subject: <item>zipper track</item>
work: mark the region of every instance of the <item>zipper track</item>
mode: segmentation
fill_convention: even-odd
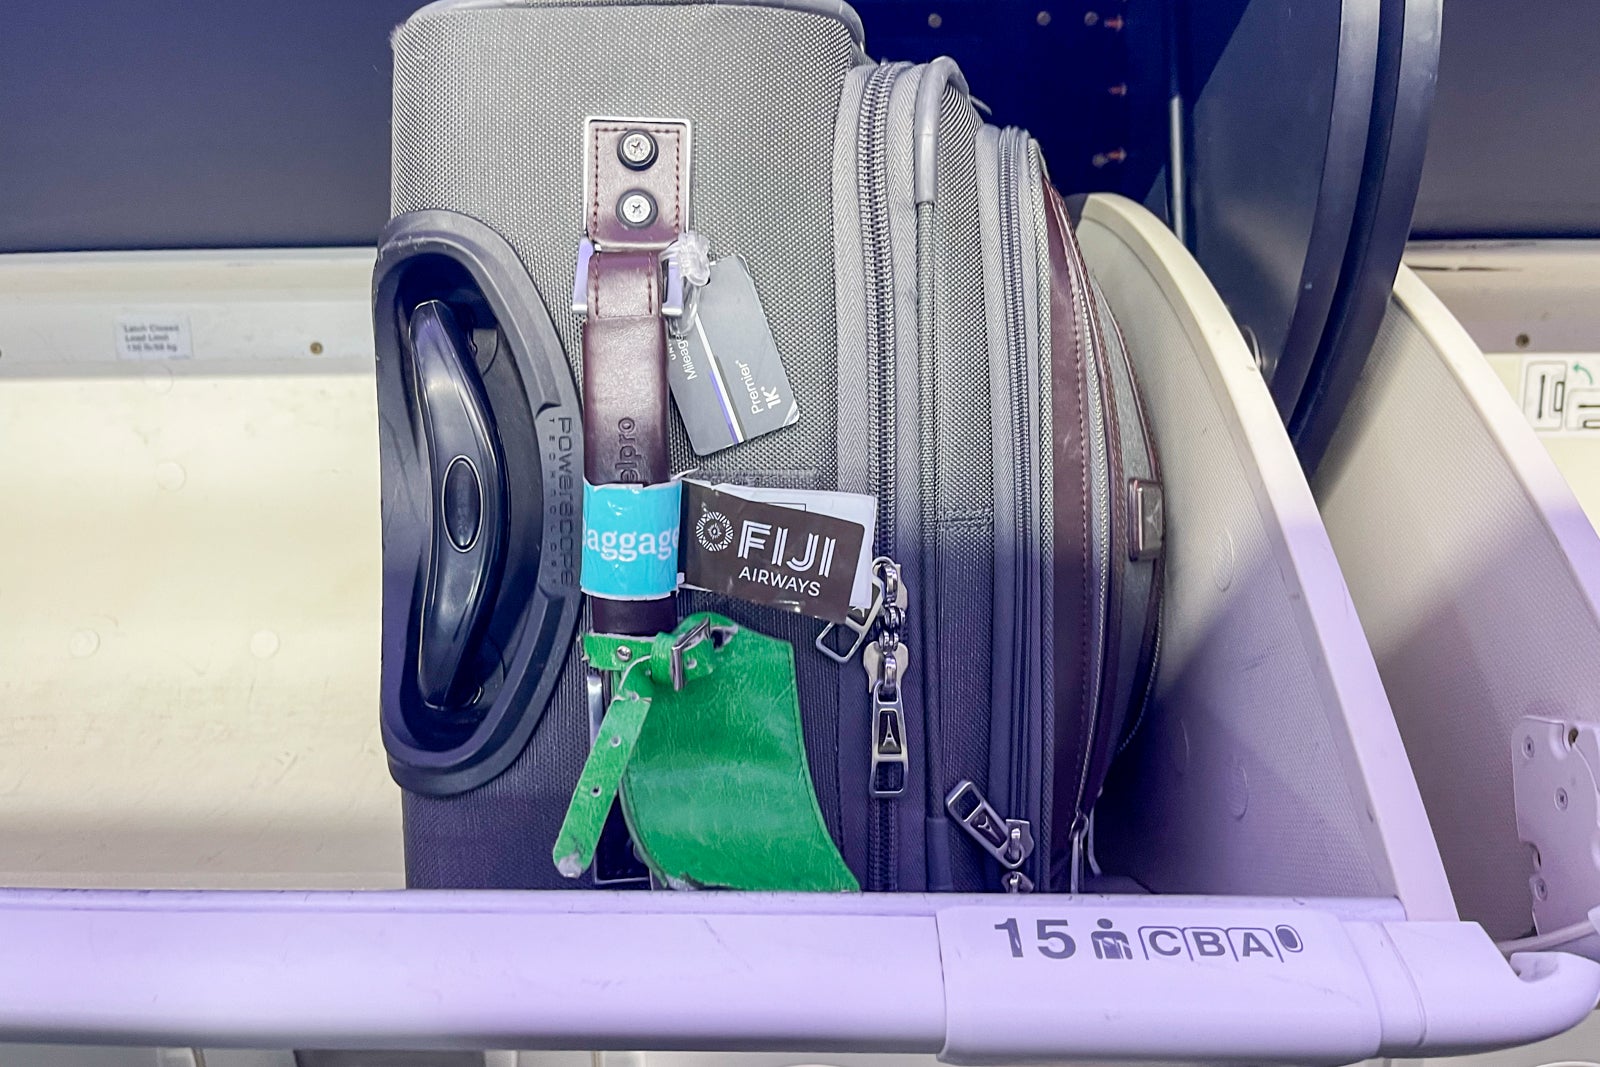
[[[1022,272],[1020,241],[1022,180],[1019,172],[1016,130],[1005,130],[999,139],[1000,237],[1002,276],[1005,286],[1006,339],[1014,440],[1013,455],[1014,503],[1013,508],[1018,550],[1014,590],[1017,609],[1013,617],[1013,724],[1006,814],[1027,819],[1028,732],[1026,728],[1029,660],[1027,647],[1028,563],[1026,555],[1031,545],[1032,518],[1031,423],[1025,288]]]
[[[1098,347],[1095,340],[1099,333],[1100,324],[1090,299],[1088,273],[1068,224],[1058,215],[1074,301],[1082,320],[1088,327],[1084,336],[1085,389],[1089,403],[1091,481],[1094,486],[1107,486],[1109,479],[1108,446],[1104,405],[1108,399],[1102,395]],[[1105,677],[1105,657],[1110,604],[1111,541],[1109,500],[1095,517],[1095,535],[1102,565],[1097,576],[1097,599],[1091,619],[1096,631],[1091,668],[1085,737],[1091,746],[1097,731]],[[1087,746],[1082,759],[1073,812],[1073,834],[1079,833],[1085,816],[1085,798],[1092,761],[1092,748]]]
[[[876,391],[869,405],[875,407],[874,442],[877,503],[876,555],[894,556],[897,484],[896,423],[897,416],[893,263],[888,197],[887,138],[889,104],[897,69],[881,65],[870,74],[863,91],[857,129],[858,203],[867,294],[867,360],[873,370],[868,387]],[[868,823],[868,890],[886,891],[894,888],[896,837],[894,800],[875,797]]]
[[[867,317],[867,349],[869,365],[874,365],[875,404],[879,418],[874,428],[878,497],[876,547],[877,555],[893,555],[897,480],[894,422],[897,411],[894,350],[896,324],[893,294],[893,262],[887,186],[887,132],[889,101],[895,76],[894,68],[882,65],[871,74],[864,89],[857,135],[859,203],[868,294]]]

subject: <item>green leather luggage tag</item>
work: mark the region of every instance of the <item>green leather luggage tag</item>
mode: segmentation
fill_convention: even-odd
[[[583,639],[589,664],[612,675],[612,697],[557,839],[552,856],[563,875],[576,878],[589,866],[611,802],[621,787],[624,812],[638,853],[663,882],[676,888],[719,888],[784,891],[853,891],[859,888],[827,831],[815,795],[803,744],[792,648],[785,642],[742,628],[720,616],[704,613],[687,617],[675,631],[652,638],[591,634]]]

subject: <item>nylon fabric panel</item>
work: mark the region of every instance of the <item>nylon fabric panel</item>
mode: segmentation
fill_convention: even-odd
[[[896,848],[897,891],[922,891],[926,888],[925,819],[928,760],[925,683],[928,654],[917,598],[924,596],[933,561],[924,558],[919,493],[920,458],[918,445],[926,423],[921,407],[917,322],[918,294],[917,226],[913,178],[915,100],[925,70],[916,67],[897,79],[891,94],[887,128],[888,194],[895,305],[894,368],[895,418],[883,430],[895,436],[897,525],[893,549],[913,601],[903,633],[913,663],[902,682],[907,709],[905,732],[910,759],[904,793],[893,801],[898,813]]]
[[[1006,400],[992,395],[985,295],[984,246],[979,204],[976,148],[977,116],[964,94],[947,88],[941,104],[938,198],[934,211],[933,261],[935,304],[935,411],[931,415],[935,459],[936,557],[932,571],[939,601],[940,650],[933,681],[940,689],[942,780],[929,782],[931,825],[950,836],[952,887],[960,892],[993,889],[994,879],[982,854],[941,815],[943,797],[959,779],[987,780],[993,699],[993,614],[973,611],[971,605],[992,603],[995,575],[993,409]]]
[[[411,888],[583,889],[593,885],[588,877],[570,880],[560,876],[550,858],[559,828],[589,748],[588,717],[580,658],[574,645],[551,703],[526,747],[507,771],[474,790],[451,797],[431,797],[408,792],[402,794],[406,881]]]

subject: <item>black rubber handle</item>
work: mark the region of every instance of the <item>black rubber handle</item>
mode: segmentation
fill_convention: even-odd
[[[446,709],[471,702],[477,692],[465,667],[496,594],[503,567],[507,491],[501,452],[490,410],[466,340],[447,304],[429,300],[413,310],[408,329],[417,401],[426,436],[432,494],[432,520],[426,590],[419,602],[417,682],[425,703]]]

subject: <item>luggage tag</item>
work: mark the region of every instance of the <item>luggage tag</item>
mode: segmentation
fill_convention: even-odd
[[[704,456],[798,422],[798,407],[756,289],[744,260],[733,255],[706,262],[704,285],[686,284],[682,313],[670,324],[674,342],[669,347],[668,383],[694,452]],[[703,240],[686,233],[669,252],[680,276],[692,283],[699,272],[695,256],[703,253]]]
[[[801,726],[793,652],[789,643],[746,629],[721,616],[703,612],[685,619],[674,631],[651,637],[589,633],[584,639],[584,655],[592,667],[613,677],[612,697],[553,848],[552,859],[564,877],[577,878],[592,863],[612,801],[619,795],[636,850],[659,880],[672,888],[716,888],[779,891],[853,891],[859,888],[827,830],[810,775]]]
[[[712,485],[688,480],[683,481],[683,528],[679,536],[679,561],[683,585],[840,623],[850,618],[853,609],[867,609],[872,601],[871,550],[876,514],[875,497],[839,492]]]

